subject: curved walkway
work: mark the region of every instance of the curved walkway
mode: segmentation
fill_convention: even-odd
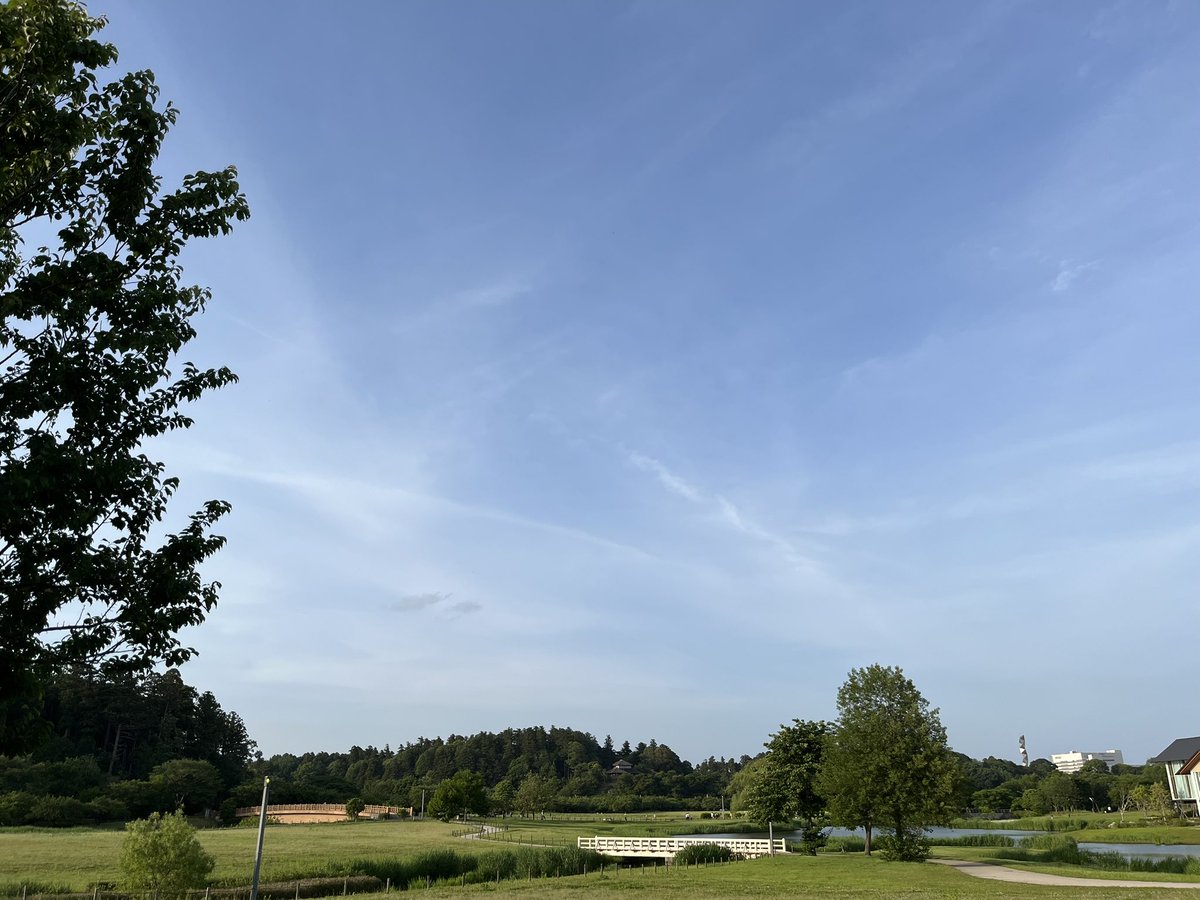
[[[490,834],[499,832],[503,829],[497,826],[484,824],[480,828],[480,830],[462,835],[460,836],[465,839],[482,839],[486,834]]]
[[[1020,870],[983,862],[940,858],[929,861],[952,867],[974,877],[1013,883],[1060,886],[1113,888],[1146,887],[1173,889],[1200,889],[1200,883],[1192,883],[1081,878]]]

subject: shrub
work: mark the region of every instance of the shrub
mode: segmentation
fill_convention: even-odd
[[[87,803],[92,818],[97,822],[110,822],[125,821],[129,819],[130,812],[127,806],[118,799],[108,796],[100,796]]]
[[[795,842],[795,846],[799,851],[808,855],[815,856],[819,850],[825,846],[828,840],[828,833],[821,827],[813,823],[808,823],[801,828],[801,841]]]
[[[188,889],[202,887],[214,866],[214,860],[201,846],[192,827],[180,811],[170,815],[151,814],[150,818],[128,822],[120,859],[123,889],[133,891],[155,891],[161,900],[182,899]]]
[[[673,861],[676,864],[695,864],[705,862],[726,862],[740,857],[728,847],[714,844],[689,844],[675,854]]]
[[[930,851],[930,845],[923,828],[906,828],[895,833],[882,835],[876,843],[883,859],[891,861],[922,862],[928,858]]]
[[[52,827],[71,827],[89,823],[94,820],[86,804],[72,797],[54,796],[39,796],[34,799],[29,809],[28,818],[31,824]]]
[[[0,826],[17,826],[27,824],[29,820],[29,814],[36,797],[26,791],[12,791],[0,795]]]

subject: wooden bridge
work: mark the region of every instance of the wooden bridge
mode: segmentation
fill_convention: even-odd
[[[724,847],[745,858],[756,858],[760,856],[787,853],[786,839],[742,838],[720,838],[701,836],[684,837],[579,837],[577,842],[580,849],[588,849],[610,856],[672,859],[677,852],[690,845],[714,845]]]
[[[350,820],[344,804],[318,803],[314,804],[267,804],[267,816],[286,824],[293,824],[344,821]],[[359,816],[367,818],[387,818],[403,816],[411,817],[413,812],[412,807],[398,807],[367,804]],[[260,814],[260,806],[237,808],[235,815],[240,819],[257,818]]]

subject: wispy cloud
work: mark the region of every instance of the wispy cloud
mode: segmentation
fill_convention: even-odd
[[[669,492],[708,509],[712,520],[748,538],[771,547],[795,570],[812,575],[824,575],[824,567],[815,559],[786,538],[755,521],[727,497],[702,490],[676,474],[661,461],[633,451],[625,450],[626,458],[636,467],[654,475],[660,484]]]
[[[389,605],[391,609],[401,612],[415,611],[429,608],[433,606],[446,603],[452,595],[447,593],[431,592],[430,593],[412,594],[404,596]]]
[[[1054,292],[1059,293],[1069,290],[1073,283],[1086,272],[1097,267],[1100,263],[1096,260],[1080,263],[1073,263],[1067,260],[1059,262],[1059,270],[1050,287]]]
[[[670,492],[694,503],[704,502],[704,495],[696,488],[684,479],[671,471],[662,463],[658,460],[633,451],[627,451],[626,456],[629,462],[641,470],[654,474],[660,483]]]
[[[1188,442],[1144,451],[1119,455],[1087,465],[1082,471],[1085,476],[1102,481],[1118,481],[1133,482],[1154,490],[1191,490],[1200,485],[1200,444]]]
[[[457,616],[465,615],[477,612],[483,609],[483,604],[475,601],[459,601],[448,606],[448,611]]]

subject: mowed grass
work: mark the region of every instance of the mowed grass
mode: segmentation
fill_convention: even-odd
[[[491,892],[517,896],[557,898],[656,897],[704,900],[712,898],[809,898],[887,900],[1006,900],[1080,900],[1097,897],[1097,888],[1008,884],[975,878],[934,863],[917,864],[893,863],[856,854],[831,854],[817,857],[787,856],[688,869],[656,870],[625,869],[569,878],[503,882],[499,885],[445,886],[419,893],[446,896]],[[1182,900],[1190,895],[1175,889],[1106,887],[1099,895],[1104,900]],[[385,895],[377,893],[372,900],[386,900]]]
[[[936,864],[891,863],[859,854],[825,854],[818,857],[791,856],[685,869],[612,869],[579,877],[471,886],[438,886],[416,889],[435,896],[486,891],[571,898],[639,894],[646,897],[716,898],[721,897],[892,898],[1039,898],[1059,900],[1097,896],[1096,888],[1023,885],[981,880]],[[446,848],[468,853],[500,849],[505,843],[455,838],[453,826],[434,821],[275,826],[266,831],[263,880],[286,880],[354,859],[408,857],[431,849]],[[119,879],[118,860],[123,834],[120,830],[0,829],[0,884],[6,888],[26,882],[61,885],[77,890]],[[635,833],[673,834],[694,823],[660,817],[647,822],[600,821],[586,818],[510,822],[512,843],[559,845],[572,844],[579,835]],[[247,884],[252,869],[256,832],[253,828],[201,830],[199,839],[218,862],[213,878]],[[1175,890],[1113,886],[1099,894],[1106,900],[1200,897]],[[937,854],[962,858],[988,859],[990,848],[939,848]],[[1063,873],[1058,867],[1005,863],[1016,867]],[[1100,872],[1076,871],[1080,876],[1103,877]]]
[[[402,857],[445,846],[466,853],[492,849],[487,843],[453,838],[453,826],[436,821],[401,821],[306,825],[279,825],[267,827],[264,839],[263,880],[285,879],[321,868],[324,864],[368,857]],[[80,891],[99,883],[119,880],[119,858],[124,831],[96,829],[0,829],[0,886],[32,882],[67,886]],[[212,879],[250,882],[253,867],[257,830],[249,827],[198,830],[198,839],[217,861]]]

